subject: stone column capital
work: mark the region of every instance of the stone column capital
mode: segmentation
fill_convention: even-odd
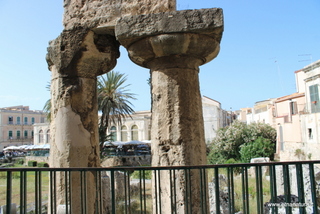
[[[51,41],[48,48],[48,52],[46,57],[49,68],[49,70],[54,71],[51,78],[55,78],[57,75],[63,77],[73,77],[96,78],[96,76],[106,73],[116,66],[116,59],[120,56],[119,49],[119,45],[114,36],[105,34],[96,34],[93,30],[82,28],[76,28],[71,30],[64,30],[59,37]]]
[[[132,61],[141,66],[149,68],[150,62],[156,59],[167,57],[179,59],[188,58],[187,62],[192,58],[198,59],[197,66],[201,65],[210,61],[216,57],[220,48],[219,44],[221,40],[223,29],[223,18],[222,9],[218,8],[212,8],[213,9],[190,10],[132,16],[127,16],[120,19],[116,24],[115,33],[118,40],[123,46],[127,48],[130,57]]]

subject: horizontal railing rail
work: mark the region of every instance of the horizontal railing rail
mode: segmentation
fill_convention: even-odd
[[[267,213],[319,213],[320,187],[320,161],[301,161],[299,162],[274,162],[239,164],[229,164],[190,166],[146,167],[115,167],[93,168],[0,168],[0,203],[3,213],[26,213],[30,212],[37,213],[130,213],[168,213],[163,207],[170,207],[169,213],[181,213],[178,208],[183,206],[184,213],[233,213],[237,212],[262,214]],[[167,190],[170,198],[163,198]],[[199,206],[200,211],[196,211],[195,206]],[[192,181],[197,178],[197,182]]]

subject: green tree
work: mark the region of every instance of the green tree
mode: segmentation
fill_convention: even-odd
[[[254,142],[249,142],[244,144],[240,146],[240,149],[241,161],[246,163],[247,162],[251,162],[249,161],[253,158],[262,157],[267,157],[272,158],[275,151],[274,150],[274,144],[268,139],[266,139],[262,137],[258,137]]]
[[[110,138],[110,136],[107,136],[106,132],[111,123],[117,124],[121,124],[124,119],[134,113],[130,100],[135,100],[135,94],[128,92],[130,91],[126,88],[131,85],[125,85],[127,78],[125,75],[118,72],[111,71],[104,76],[100,76],[97,83],[98,103],[98,110],[102,113],[99,122],[99,135],[100,145]]]
[[[275,149],[276,137],[276,130],[267,124],[259,123],[253,123],[248,125],[236,120],[230,126],[223,128],[219,129],[215,138],[209,146],[210,151],[208,155],[208,159],[209,163],[213,164],[220,163],[226,163],[229,159],[233,159],[234,161],[239,162],[242,160],[240,152],[241,146],[248,143],[252,143],[260,137],[270,140],[271,146],[274,154]]]

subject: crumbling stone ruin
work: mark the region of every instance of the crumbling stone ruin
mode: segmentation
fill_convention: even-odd
[[[98,116],[97,111],[96,78],[114,68],[119,54],[119,44],[123,45],[128,51],[130,58],[134,63],[150,69],[152,82],[152,129],[151,133],[152,145],[152,166],[188,165],[199,165],[206,164],[206,152],[198,74],[199,66],[210,61],[216,57],[219,51],[219,45],[223,30],[223,17],[221,9],[211,9],[176,11],[176,0],[64,0],[64,29],[58,38],[50,42],[48,49],[47,60],[52,75],[51,86],[52,114],[50,167],[100,167],[98,139]],[[170,203],[165,202],[168,198],[170,181],[167,174],[162,174],[161,178],[163,197],[162,210],[171,209]],[[184,178],[183,173],[176,176],[175,180],[180,190],[178,201],[178,213],[184,213]],[[194,208],[193,213],[200,213],[197,187],[199,176],[194,175],[191,180],[195,195],[191,204]],[[87,198],[89,202],[88,213],[94,213],[95,186],[90,185]],[[80,213],[80,206],[78,198],[74,197],[71,202],[73,213]],[[71,185],[77,186],[79,182],[79,175],[73,174]],[[65,203],[63,195],[57,195],[59,205]],[[73,197],[80,195],[75,188],[71,188]],[[87,178],[89,183],[94,178],[93,174]],[[62,181],[65,177],[61,176],[57,179]],[[62,185],[57,188],[65,189]]]

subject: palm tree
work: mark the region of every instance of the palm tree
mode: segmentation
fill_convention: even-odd
[[[121,124],[124,119],[134,113],[130,99],[135,100],[135,94],[128,92],[130,91],[126,88],[131,85],[125,85],[125,81],[127,80],[127,76],[118,72],[111,71],[104,76],[100,76],[97,83],[98,103],[98,109],[102,114],[100,118],[99,125],[99,135],[100,145],[102,146],[104,142],[108,139],[106,132],[108,127],[112,124]]]
[[[51,122],[51,99],[48,99],[45,104],[43,108],[43,112],[45,112],[47,116],[47,121],[50,122]],[[51,85],[49,82],[48,85],[46,87],[47,90],[50,91],[50,87]]]

